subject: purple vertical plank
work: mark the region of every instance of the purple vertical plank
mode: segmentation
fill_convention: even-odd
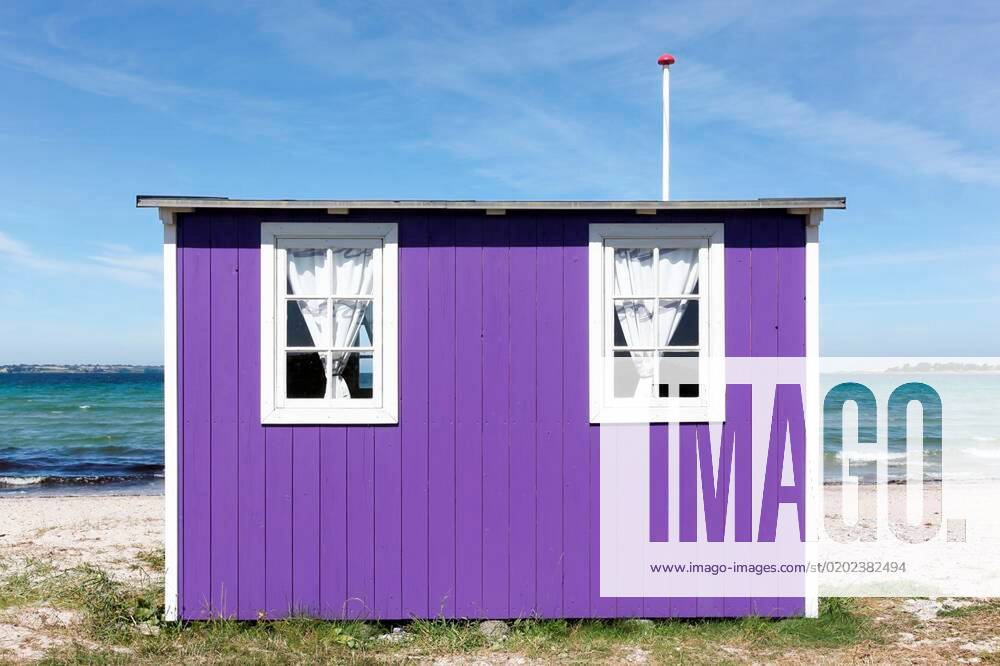
[[[537,612],[544,617],[561,617],[563,613],[563,476],[562,472],[563,428],[563,359],[562,346],[566,337],[564,332],[563,251],[562,226],[557,220],[541,219],[537,228],[537,341],[536,345],[537,383],[537,503]]]
[[[183,578],[180,585],[184,605],[181,609],[182,618],[193,619],[210,617],[211,608],[211,512],[206,503],[211,501],[211,318],[211,238],[209,221],[192,217],[185,222],[184,249],[183,302],[184,306],[183,371],[184,380],[183,391],[184,414],[183,435],[184,481],[183,485],[184,527],[183,552]]]
[[[510,379],[508,387],[510,410],[510,616],[527,617],[534,613],[536,596],[536,505],[536,360],[535,356],[537,311],[534,295],[537,289],[536,274],[536,222],[534,218],[518,218],[511,221],[509,291],[511,295],[510,310]]]
[[[806,353],[806,286],[805,247],[806,239],[804,217],[789,215],[779,221],[778,240],[778,327],[777,356],[782,357],[804,357]],[[804,614],[804,598],[784,596],[778,598],[778,614],[782,616],[795,616]],[[788,576],[788,588],[804,590],[804,575],[797,578]],[[804,546],[795,555],[796,562],[804,559]]]
[[[320,539],[320,430],[316,427],[295,427],[293,431],[293,471],[292,496],[293,500],[292,595],[295,613],[316,616],[320,611],[320,565],[319,561]]]
[[[212,220],[211,284],[212,288],[211,329],[211,488],[212,612],[224,617],[231,617],[238,608],[238,399],[239,348],[233,341],[239,337],[238,256],[236,223],[228,216]]]
[[[726,614],[725,609],[726,597],[699,597],[697,601],[697,617],[724,617]]]
[[[751,353],[751,230],[750,221],[742,216],[730,215],[726,221],[725,276],[726,351],[728,357],[749,357]],[[727,392],[727,420],[732,413],[736,418],[751,419],[751,404],[739,400],[744,395],[749,399],[749,391],[742,391],[737,397],[734,392],[731,386]],[[741,617],[751,614],[751,599],[747,597],[727,597],[724,604],[723,615],[730,617]]]
[[[346,617],[347,577],[347,427],[327,427],[320,430],[320,476],[321,512],[320,541],[320,593],[323,617],[339,619]]]
[[[588,261],[589,225],[582,221],[571,221],[564,225],[564,331],[563,366],[563,484],[564,614],[568,617],[586,617],[590,606],[589,502],[589,431],[588,326]]]
[[[185,573],[183,553],[185,552],[185,438],[185,353],[185,303],[184,296],[185,254],[184,249],[186,225],[182,221],[178,221],[176,244],[177,333],[177,426],[178,430],[177,453],[177,542],[177,606],[180,618],[184,620],[184,587]],[[180,220],[188,218],[189,214],[180,215]]]
[[[591,563],[591,599],[590,616],[597,618],[610,618],[617,616],[617,600],[613,597],[603,597],[600,593],[600,443],[600,425],[591,425],[589,429],[590,450],[590,541]]]
[[[649,481],[650,495],[649,516],[650,514],[649,541],[662,543],[670,541],[669,524],[669,476],[668,471],[669,459],[668,424],[651,424],[649,430],[649,456],[650,476]],[[671,613],[671,599],[666,597],[645,597],[643,605],[643,617],[669,617]],[[676,541],[676,525],[674,531]]]
[[[804,217],[790,215],[781,222],[779,230],[778,271],[778,328],[777,355],[783,357],[804,357],[806,352],[806,287],[805,246],[806,242]]]
[[[374,596],[374,428],[366,426],[347,427],[347,593],[346,614],[348,619],[371,619],[375,617]]]
[[[483,379],[482,364],[483,252],[482,247],[483,217],[476,215],[458,220],[456,226],[456,288],[455,297],[456,319],[456,547],[456,614],[460,617],[479,617],[483,616],[482,483],[482,401]]]
[[[777,357],[778,301],[778,223],[773,213],[766,216],[755,216],[751,224],[752,243],[751,258],[751,296],[752,310],[750,335],[751,339],[751,352],[754,357]]]
[[[758,359],[775,359],[778,353],[778,220],[774,212],[753,217],[751,224],[752,249],[751,254],[751,355]],[[755,597],[752,601],[752,612],[757,615],[772,616],[777,613],[777,597]],[[776,374],[777,368],[776,360],[772,365],[766,361],[757,360],[758,364],[763,363]]]
[[[375,427],[375,610],[377,619],[399,619],[403,617],[401,603],[402,571],[401,551],[402,547],[402,511],[401,488],[402,476],[400,427]]]
[[[726,419],[726,426],[738,430],[741,426],[752,432],[752,388],[751,384],[731,384],[727,390]],[[721,615],[727,617],[742,617],[752,614],[754,606],[752,598],[747,597],[727,596],[724,601]],[[737,458],[737,465],[752,467],[753,463],[748,461],[740,462]],[[747,321],[744,335],[749,336],[749,323]],[[740,472],[734,471],[734,478]],[[731,324],[727,320],[727,327]]]
[[[266,607],[263,582],[265,573],[265,500],[266,486],[264,430],[260,422],[260,265],[259,253],[260,225],[255,222],[241,221],[238,226],[239,264],[239,332],[237,345],[240,362],[238,370],[239,430],[238,475],[239,484],[238,493],[239,508],[238,527],[238,618],[243,619],[255,619]]]
[[[653,542],[669,542],[668,518],[669,500],[668,449],[668,429],[666,424],[653,424],[650,427],[649,458],[650,477],[649,481],[650,493],[650,501],[649,514],[650,518],[649,539]]]
[[[282,427],[265,429],[265,453],[267,473],[265,521],[266,544],[265,585],[266,615],[270,618],[286,617],[293,608],[292,591],[292,429]]]
[[[429,477],[429,570],[428,574],[429,612],[435,616],[454,618],[456,611],[455,587],[456,515],[455,491],[456,483],[455,417],[456,381],[455,337],[456,327],[455,293],[456,287],[455,244],[455,224],[453,219],[440,217],[430,222],[428,259],[429,341]]]
[[[373,609],[375,619],[399,619],[405,617],[402,607],[403,565],[402,561],[403,539],[403,510],[402,425],[374,428],[374,573],[374,596]],[[400,358],[405,359],[411,351],[408,341],[401,334],[399,338]],[[399,270],[396,285],[387,285],[399,290],[402,282],[407,279],[406,274]],[[398,367],[395,380],[401,381]],[[406,268],[405,264],[401,263],[399,268]]]
[[[725,226],[725,283],[726,353],[727,357],[749,357],[751,353],[751,222],[742,216],[730,215]]]
[[[401,223],[399,233],[400,241],[399,258],[401,323],[399,336],[402,346],[400,357],[400,419],[402,450],[402,610],[404,616],[428,617],[428,346],[428,272],[427,221],[422,218],[413,218]]]
[[[699,597],[670,597],[670,617],[687,618],[699,616]],[[693,528],[700,538],[704,539],[704,531],[700,529],[698,517],[696,514],[685,515],[685,512],[680,512],[677,528],[678,534],[691,528],[691,519],[695,524]],[[689,423],[679,423],[678,428],[678,442],[669,442],[680,451],[682,442],[694,441],[694,434],[697,424]],[[698,485],[697,480],[683,477],[679,473],[677,477],[680,485],[679,492],[683,493],[684,483],[689,482]]]
[[[725,616],[726,597],[717,597],[699,596],[696,601],[695,609],[697,617],[721,617]],[[707,538],[703,531],[704,525],[699,524],[698,529],[701,533],[699,535],[699,540],[703,540]],[[720,474],[721,462],[715,466],[716,475]],[[727,403],[726,421],[730,421],[730,415]],[[692,424],[689,427],[693,430],[699,426]],[[731,498],[735,495],[731,489]],[[691,439],[692,443],[696,442],[696,439]],[[701,487],[699,482],[699,493]]]
[[[483,268],[483,521],[484,599],[486,617],[507,617],[509,608],[509,504],[508,391],[510,366],[509,343],[510,316],[508,225],[506,216],[488,221],[484,232]]]

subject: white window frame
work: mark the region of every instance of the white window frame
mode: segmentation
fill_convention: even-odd
[[[396,424],[398,418],[398,224],[392,223],[261,223],[261,424]],[[285,397],[286,315],[287,247],[337,247],[339,242],[374,247],[373,268],[375,272],[373,292],[373,397],[369,399],[338,399],[334,398],[290,399]]]
[[[590,224],[589,253],[589,370],[590,419],[591,423],[720,422],[725,420],[725,343],[724,228],[723,223],[675,224],[595,224]],[[697,398],[669,397],[615,398],[613,394],[613,256],[615,247],[699,247],[699,379],[701,389]]]

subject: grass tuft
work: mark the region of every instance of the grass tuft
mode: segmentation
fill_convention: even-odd
[[[989,600],[958,607],[939,610],[937,616],[943,618],[963,618],[974,617],[984,615],[991,615],[1000,613],[1000,600]]]
[[[163,573],[165,570],[165,552],[161,549],[152,549],[154,550],[143,551],[138,553],[137,558],[141,564],[149,571],[155,573]]]
[[[530,659],[585,662],[616,662],[626,660],[638,649],[647,652],[657,661],[719,662],[747,656],[758,659],[797,650],[840,648],[878,639],[869,621],[846,599],[823,599],[819,618],[774,620],[753,617],[729,620],[550,620],[524,619],[510,622],[505,636],[486,637],[477,621],[417,620],[396,623],[321,621],[300,617],[274,621],[241,622],[219,619],[190,623],[163,623],[161,581],[153,579],[140,586],[116,581],[98,568],[83,565],[63,572],[37,560],[18,563],[0,562],[0,608],[36,603],[78,610],[83,618],[81,639],[53,651],[49,658],[55,663],[156,663],[189,661],[273,663],[426,660],[452,655],[522,655]],[[140,557],[145,566],[154,571],[161,560],[152,552]]]

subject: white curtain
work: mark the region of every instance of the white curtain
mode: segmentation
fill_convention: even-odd
[[[651,296],[655,294],[689,294],[697,281],[697,249],[678,249],[660,250],[660,267],[653,266],[653,248],[616,249],[614,256],[615,296]],[[628,346],[639,347],[665,346],[676,330],[686,306],[673,301],[663,301],[658,312],[661,341],[656,341],[652,308],[656,307],[654,299],[615,301],[616,314]],[[633,397],[652,397],[652,385],[655,357],[653,352],[631,352],[632,361],[639,378]],[[660,283],[659,291],[656,284],[658,276]]]
[[[372,249],[341,248],[333,250],[333,275],[328,272],[325,252],[316,250],[289,251],[289,281],[293,295],[319,295],[331,293],[331,276],[333,295],[371,295],[373,286]],[[370,300],[335,300],[332,321],[332,339],[328,338],[330,319],[327,315],[327,301],[317,301],[299,301],[299,307],[315,345],[320,346],[355,347]],[[349,357],[348,352],[333,352],[331,356],[333,382],[327,384],[325,397],[350,398],[349,388],[342,375]],[[325,367],[327,362],[325,354],[321,354]]]
[[[323,296],[329,291],[325,252],[313,250],[288,250],[289,266],[288,275],[291,294],[305,296]],[[298,303],[314,345],[321,346],[326,344],[328,330],[327,304],[326,300],[302,300]]]
[[[371,295],[373,286],[372,253],[371,249],[338,249],[333,251],[334,281],[334,294],[358,294]],[[334,347],[344,347],[357,346],[358,338],[371,300],[348,301],[335,301],[334,316]],[[349,358],[349,352],[333,352],[332,357],[332,375],[335,381],[335,398],[351,398],[348,386],[342,375]]]
[[[636,295],[650,296],[656,293],[656,275],[653,263],[653,250],[644,248],[636,249],[615,249],[614,261],[615,296]],[[628,346],[643,347],[655,347],[653,314],[651,311],[654,301],[650,300],[632,300],[630,301],[615,301],[616,314]],[[639,378],[633,397],[651,396],[653,370],[653,355],[649,352],[631,352],[632,361]]]

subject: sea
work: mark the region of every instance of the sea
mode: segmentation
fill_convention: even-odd
[[[44,374],[38,373],[0,374],[0,494],[41,494],[50,495],[95,493],[160,494],[163,489],[163,377],[161,370],[141,373]]]
[[[163,487],[163,375],[161,371],[129,374],[0,374],[0,494],[162,493]],[[851,382],[867,385],[877,399],[876,421],[879,444],[852,445],[859,412],[850,402],[844,410],[833,404],[826,405],[823,477],[827,483],[841,482],[846,474],[865,474],[876,464],[900,477],[915,468],[929,480],[950,479],[1000,480],[1000,373],[929,373],[922,376],[895,375],[890,373],[830,374],[821,376],[823,394],[840,383]],[[909,403],[927,394],[917,383],[925,384],[941,397],[942,408],[930,407],[928,413],[942,418],[943,438],[923,437],[918,418],[911,418],[909,426],[887,423],[887,397],[896,389]],[[910,437],[909,454],[887,450],[886,434],[902,434]],[[834,435],[840,433],[848,447],[837,446]]]
[[[892,482],[906,479],[955,482],[1000,482],[1000,372],[993,370],[982,372],[842,372],[821,373],[821,392],[826,397],[834,387],[850,384],[862,385],[875,398],[875,410],[860,410],[851,402],[842,409],[836,401],[824,402],[824,457],[823,478],[826,483],[843,482],[849,476],[860,482],[874,473]],[[888,406],[891,395],[907,406],[907,418],[888,419]],[[858,442],[858,427],[876,430],[876,442]],[[889,439],[908,442],[904,450],[887,446]],[[932,424],[935,420],[940,423],[941,437],[936,436]]]

